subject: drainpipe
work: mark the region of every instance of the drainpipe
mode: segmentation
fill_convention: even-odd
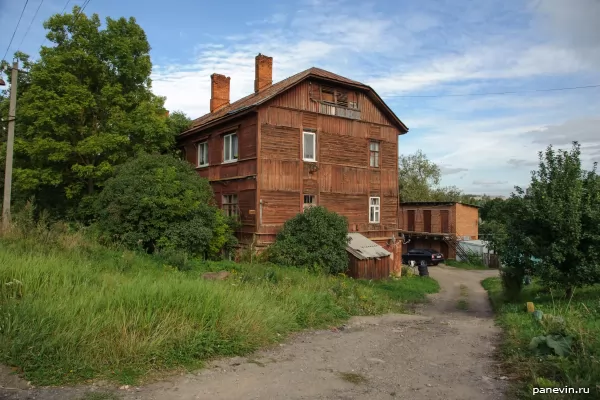
[[[259,225],[263,226],[262,225],[262,221],[263,209],[263,201],[261,198],[259,204]]]

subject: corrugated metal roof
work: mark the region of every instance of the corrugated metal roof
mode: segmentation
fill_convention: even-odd
[[[392,254],[386,250],[382,247],[361,234],[355,232],[347,234],[350,240],[346,249],[350,253],[357,258],[361,260],[372,258],[378,258],[385,257]]]

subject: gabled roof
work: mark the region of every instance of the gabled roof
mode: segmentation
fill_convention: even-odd
[[[311,77],[339,83],[366,91],[371,99],[382,107],[386,114],[397,126],[404,134],[409,130],[372,88],[364,84],[344,77],[319,68],[313,67],[273,84],[257,93],[253,93],[226,106],[212,113],[209,113],[193,121],[191,128],[180,135],[183,136],[200,130],[215,122],[250,111],[255,107],[271,99],[306,79]]]
[[[350,253],[355,257],[362,260],[373,258],[377,258],[386,257],[392,254],[376,243],[359,233],[353,233],[355,232],[347,234],[350,240],[346,248],[346,250]]]

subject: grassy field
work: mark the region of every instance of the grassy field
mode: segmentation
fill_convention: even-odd
[[[590,388],[589,397],[584,394],[542,394],[543,398],[555,399],[580,398],[600,398],[600,285],[576,290],[571,300],[564,298],[564,291],[556,293],[545,291],[534,284],[525,288],[520,303],[509,303],[504,301],[501,284],[499,278],[490,278],[483,281],[483,285],[488,291],[493,305],[497,313],[497,321],[504,330],[502,349],[502,356],[507,365],[505,369],[513,374],[512,378],[518,379],[522,384],[517,390],[517,396],[521,398],[533,397],[533,387],[551,387],[562,388],[566,386],[576,388]],[[566,357],[536,355],[528,346],[534,337],[556,333],[566,334],[573,338],[572,353]],[[552,319],[544,319],[540,322],[526,312],[525,302],[533,302],[536,309],[546,314],[562,317],[565,324],[550,323]]]
[[[0,238],[0,362],[20,369],[26,378],[36,384],[57,384],[78,382],[93,378],[100,378],[132,384],[151,373],[180,368],[198,368],[208,359],[220,356],[240,355],[284,339],[287,333],[307,328],[335,326],[351,316],[403,311],[405,302],[424,300],[425,293],[438,292],[437,281],[417,277],[376,283],[360,282],[341,276],[325,276],[270,265],[240,264],[229,262],[205,262],[144,255],[102,247],[85,240],[76,233],[55,236],[42,235],[32,239]],[[208,281],[201,278],[202,272],[228,270],[232,275],[225,281]]]
[[[474,264],[453,260],[446,260],[445,263],[446,265],[451,266],[457,268],[471,270],[485,270],[490,269],[484,265]]]

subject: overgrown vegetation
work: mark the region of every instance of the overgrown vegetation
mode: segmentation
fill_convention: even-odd
[[[486,270],[488,269],[483,263],[459,261],[453,260],[446,260],[445,263],[446,265],[451,266],[457,268],[471,270]]]
[[[138,151],[165,153],[173,153],[175,137],[179,130],[187,127],[180,114],[174,113],[172,118],[167,116],[163,98],[152,93],[150,76],[152,68],[149,45],[146,34],[133,18],[107,18],[103,23],[97,14],[87,15],[76,5],[71,13],[55,14],[44,23],[49,45],[42,48],[36,61],[32,62],[23,52],[18,54],[26,73],[20,73],[17,104],[19,118],[16,123],[14,174],[14,196],[17,203],[35,195],[41,208],[48,209],[58,218],[86,219],[90,210],[90,203],[117,166],[132,158]],[[0,109],[5,110],[7,98],[0,98]]]
[[[348,266],[348,255],[346,249],[348,242],[348,236],[347,219],[337,213],[328,211],[325,207],[317,206],[308,209],[285,222],[281,231],[277,234],[276,241],[269,249],[269,259],[277,264],[291,266],[329,273],[342,273],[346,271]]]
[[[516,301],[512,302],[505,296],[500,278],[489,278],[483,281],[483,285],[489,292],[490,298],[497,313],[497,321],[505,330],[502,347],[502,355],[506,364],[505,369],[514,373],[513,378],[519,379],[522,384],[518,389],[520,398],[531,398],[533,387],[557,387],[590,388],[590,397],[579,394],[547,396],[554,399],[581,398],[599,398],[600,389],[597,385],[600,380],[600,284],[575,290],[571,298],[564,298],[561,293],[547,290],[537,283],[525,287]],[[526,313],[525,303],[529,301],[533,302],[537,310],[533,313]]]
[[[149,252],[162,251],[180,251],[190,255],[214,258],[223,251],[232,250],[236,243],[232,228],[223,213],[214,205],[213,192],[207,180],[198,176],[194,169],[188,162],[177,159],[169,155],[140,155],[119,167],[115,176],[107,181],[96,205],[96,217],[98,226],[106,235],[109,240],[118,242],[131,249],[139,248]]]
[[[46,228],[42,223],[15,229],[0,239],[0,362],[18,367],[27,379],[37,384],[70,383],[92,378],[102,378],[132,384],[148,373],[175,368],[196,368],[212,357],[244,354],[284,338],[287,333],[305,328],[334,326],[350,316],[404,311],[403,302],[422,300],[425,292],[436,291],[435,281],[412,278],[373,283],[355,281],[343,276],[314,273],[304,269],[282,268],[272,264],[243,264],[203,261],[197,259],[140,253],[115,247],[103,247],[87,237],[94,232],[72,229],[61,223]],[[208,281],[201,278],[202,272],[228,270],[231,276],[223,281]]]
[[[596,173],[596,164],[589,170],[583,170],[580,154],[580,145],[575,141],[570,151],[556,150],[551,146],[539,154],[539,168],[532,172],[532,178],[528,189],[516,188],[510,199],[501,203],[497,201],[485,209],[485,214],[497,216],[490,228],[496,232],[488,237],[490,247],[498,251],[503,266],[501,273],[506,294],[513,299],[519,298],[524,276],[536,276],[546,288],[562,288],[567,299],[575,288],[600,283],[600,178]]]

